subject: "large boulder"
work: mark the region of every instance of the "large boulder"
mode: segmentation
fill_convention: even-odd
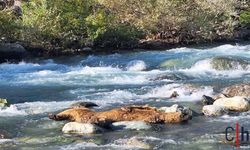
[[[86,123],[70,122],[68,123],[66,123],[62,129],[63,133],[70,133],[85,134],[92,134],[102,132],[103,130],[102,128],[96,125],[87,123]]]
[[[222,93],[229,97],[240,96],[244,96],[250,98],[250,83],[245,83],[247,84],[241,84],[233,85],[224,89]]]
[[[19,44],[15,43],[4,43],[0,44],[0,63],[2,63],[8,61],[19,61],[26,57],[28,53],[27,52],[24,47]]]
[[[143,121],[123,121],[119,122],[116,122],[112,123],[111,128],[115,130],[117,129],[119,130],[123,129],[138,130],[146,130],[151,128],[151,126],[145,122]]]
[[[213,105],[205,105],[207,106],[203,106],[202,111],[205,116],[210,116],[208,117],[215,116],[220,116],[228,113],[228,111],[225,107]]]
[[[247,61],[239,58],[227,57],[217,57],[213,58],[211,63],[213,68],[217,70],[231,70],[240,69],[245,70],[249,69],[250,65],[250,62]]]
[[[248,99],[246,97],[238,96],[234,96],[236,97],[226,98],[221,98],[216,100],[213,104],[213,105],[218,106],[224,107],[229,110],[236,111],[248,111],[250,107]]]

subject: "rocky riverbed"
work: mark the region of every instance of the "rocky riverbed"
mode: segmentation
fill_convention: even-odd
[[[4,108],[0,108],[0,149],[128,149],[235,149],[234,145],[225,141],[225,129],[229,126],[235,127],[236,121],[247,130],[250,128],[248,107],[250,72],[250,45],[222,45],[211,48],[179,48],[166,51],[153,51],[135,52],[120,54],[61,57],[50,59],[32,59],[13,64],[5,63],[0,64],[0,89],[1,104]],[[69,121],[53,121],[48,118],[49,113],[56,114],[70,108],[79,108],[79,105],[92,106],[91,110],[101,112],[132,105],[144,106],[146,104],[166,112],[166,113],[179,108],[175,105],[188,107],[193,111],[191,121],[174,124],[169,123],[163,124],[151,124],[139,121],[133,122],[112,122],[110,129],[104,129],[92,134],[78,133],[73,133],[68,130],[72,125],[65,126]],[[73,127],[87,131],[87,127],[93,131],[98,128],[90,125],[84,126],[73,123]],[[240,148],[249,148],[249,144],[242,144]],[[8,103],[3,99],[7,99]]]

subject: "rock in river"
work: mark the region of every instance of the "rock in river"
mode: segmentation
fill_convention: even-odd
[[[202,112],[203,112],[205,116],[210,116],[208,117],[213,116],[220,116],[228,113],[228,111],[225,107],[213,105],[207,105],[203,107]]]
[[[86,107],[84,108],[98,107],[98,105],[94,103],[90,102],[78,102],[73,104],[69,107],[72,108],[79,108]]]
[[[175,104],[169,107],[161,107],[157,110],[167,113],[176,112],[180,112],[185,115],[187,120],[188,120],[192,118],[192,110],[190,108],[181,106],[177,104]]]
[[[212,105],[213,104],[215,100],[211,97],[204,95],[202,97],[202,104],[205,105]]]
[[[26,55],[27,57],[27,52],[24,47],[19,44],[15,43],[2,43],[4,44],[0,44],[0,63],[2,63],[8,61],[18,61],[22,60]]]
[[[240,69],[245,70],[249,69],[250,64],[249,62],[242,59],[229,57],[215,57],[214,59],[213,57],[211,64],[212,62],[212,67],[217,70],[233,70]]]
[[[7,99],[1,99],[0,97],[0,108],[2,108],[8,106],[8,102]]]
[[[213,104],[213,105],[218,106],[224,107],[229,110],[236,111],[248,111],[249,109],[249,102],[247,98],[242,96],[234,96],[236,97],[226,98],[221,98],[216,100]]]
[[[250,98],[250,83],[245,83],[247,84],[241,84],[233,85],[224,89],[223,94],[224,94],[229,97],[238,96],[244,96]]]
[[[151,126],[145,122],[143,121],[122,121],[120,122],[116,122],[112,123],[111,128],[115,130],[116,129],[124,129],[139,130],[146,130],[151,128]]]
[[[90,134],[102,132],[103,130],[105,130],[100,127],[96,125],[87,123],[86,123],[70,122],[66,124],[65,124],[63,128],[62,129],[63,132],[66,133],[71,133],[86,134]]]

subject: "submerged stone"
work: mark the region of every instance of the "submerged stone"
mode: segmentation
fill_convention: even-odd
[[[151,128],[151,126],[145,122],[143,121],[123,121],[119,122],[116,122],[112,123],[111,128],[114,129],[120,129],[118,130],[124,129],[139,130],[146,130]]]
[[[151,81],[168,80],[174,80],[174,81],[178,80],[182,80],[182,77],[178,76],[180,75],[175,74],[171,74],[167,73],[169,74],[162,74],[158,75],[155,77],[150,78]],[[183,77],[184,79],[187,77]]]
[[[215,57],[214,59],[213,57],[211,64],[212,62],[212,67],[217,70],[233,70],[240,69],[245,70],[249,69],[250,63],[250,62],[246,61],[242,59],[229,57]]]
[[[51,137],[41,136],[26,136],[28,137],[24,137],[16,138],[16,141],[20,143],[35,144],[40,144],[55,143],[71,143],[75,141],[75,139],[69,138],[62,136],[55,136]]]
[[[182,64],[182,60],[180,59],[168,59],[170,60],[163,61],[160,65],[160,67],[165,68],[171,69],[172,67],[172,69],[176,67],[177,67],[177,66]]]
[[[143,149],[151,149],[151,146],[148,144],[138,140],[135,138],[131,138],[130,140],[129,138],[125,144],[129,146],[138,148]]]
[[[105,131],[102,128],[96,125],[88,123],[71,122],[70,122],[68,123],[66,123],[62,129],[63,132],[66,133],[70,133],[85,134],[92,134],[101,132]]]

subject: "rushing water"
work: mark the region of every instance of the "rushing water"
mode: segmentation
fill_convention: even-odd
[[[212,65],[213,58],[221,56],[231,58],[237,58],[249,62],[250,60],[250,45],[223,45],[213,48],[179,48],[166,51],[153,51],[137,52],[122,54],[100,55],[68,57],[45,60],[33,60],[16,64],[0,64],[0,97],[8,99],[12,104],[9,108],[0,110],[0,129],[9,133],[10,139],[4,139],[0,140],[0,148],[9,149],[113,149],[137,149],[141,147],[137,145],[133,146],[125,144],[128,139],[136,139],[149,145],[153,149],[228,149],[234,147],[223,143],[225,140],[224,133],[226,126],[233,126],[237,120],[246,128],[250,129],[250,124],[247,122],[250,117],[249,112],[242,113],[238,116],[225,116],[214,118],[207,118],[203,116],[194,117],[189,122],[184,124],[162,125],[153,126],[152,129],[144,131],[112,131],[101,134],[89,135],[66,135],[61,132],[61,128],[65,122],[57,122],[49,120],[47,116],[48,112],[57,112],[68,107],[73,103],[79,101],[90,101],[99,104],[98,110],[104,110],[115,107],[132,104],[149,104],[155,106],[169,106],[175,103],[188,106],[200,114],[202,106],[198,103],[202,95],[214,95],[219,92],[222,88],[235,83],[241,83],[250,81],[250,65],[245,68],[236,63],[234,69],[224,70],[215,70]],[[173,91],[177,91],[180,96],[176,99],[168,99]],[[249,148],[247,145],[240,148]]]

